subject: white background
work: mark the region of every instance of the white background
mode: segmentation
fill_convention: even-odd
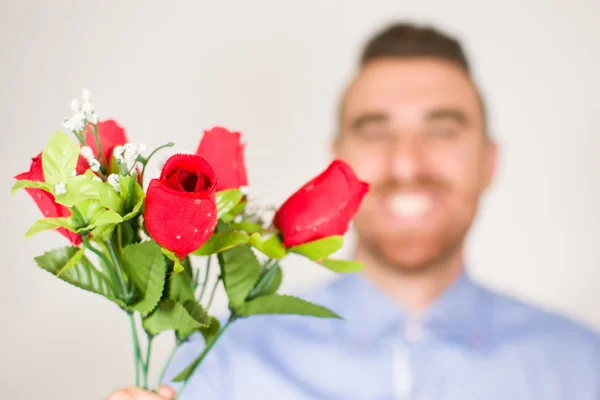
[[[579,0],[449,1],[308,1],[43,1],[3,0],[0,6],[0,115],[1,119],[0,198],[2,273],[0,295],[0,377],[3,398],[48,400],[101,399],[114,387],[132,382],[131,350],[127,319],[113,304],[63,284],[35,266],[31,258],[65,242],[59,234],[44,233],[25,241],[22,235],[41,214],[24,192],[11,197],[12,176],[29,168],[29,158],[37,154],[70,111],[70,100],[89,86],[100,118],[116,117],[127,129],[131,142],[143,142],[150,148],[175,140],[177,147],[160,154],[150,171],[156,177],[160,163],[175,151],[194,152],[203,129],[217,124],[243,131],[247,141],[247,160],[252,188],[267,202],[278,203],[327,164],[329,139],[335,130],[335,112],[340,91],[355,69],[359,50],[368,36],[387,22],[402,18],[437,24],[462,38],[490,108],[492,129],[502,148],[499,177],[485,201],[468,246],[469,265],[475,277],[489,286],[559,311],[600,329],[600,152],[598,101],[600,86],[600,2]],[[286,265],[286,290],[298,288],[332,277],[311,264],[293,260]],[[160,338],[157,359],[164,358],[170,342]],[[220,297],[215,311],[224,311],[224,298]]]

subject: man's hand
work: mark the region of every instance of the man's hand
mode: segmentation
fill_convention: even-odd
[[[161,385],[158,389],[158,393],[154,393],[146,391],[136,387],[129,387],[118,390],[112,393],[106,400],[174,400],[176,393],[173,389],[165,385]]]

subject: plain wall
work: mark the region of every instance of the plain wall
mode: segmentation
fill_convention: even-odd
[[[126,128],[131,141],[151,148],[172,140],[178,144],[155,159],[149,175],[157,176],[160,163],[175,152],[195,152],[202,130],[220,124],[244,133],[247,143],[247,160],[252,190],[269,203],[278,204],[297,187],[325,167],[329,159],[329,139],[335,130],[337,102],[341,90],[354,71],[359,51],[366,38],[385,23],[400,18],[436,24],[463,39],[490,110],[492,132],[501,144],[501,162],[496,183],[485,199],[468,244],[468,265],[474,276],[486,285],[561,312],[600,330],[600,152],[598,101],[600,89],[600,2],[579,0],[436,1],[275,1],[43,1],[3,0],[0,4],[0,115],[1,119],[0,198],[2,270],[0,349],[0,380],[4,399],[102,399],[112,388],[133,382],[128,319],[107,301],[64,284],[33,265],[33,257],[65,243],[62,236],[48,231],[25,241],[22,235],[41,214],[25,193],[9,196],[14,175],[29,168],[29,159],[40,151],[64,118],[70,116],[70,100],[88,86],[100,118],[115,118]],[[334,277],[312,264],[293,259],[285,265],[285,289],[293,290]],[[171,338],[159,338],[156,359],[165,359]],[[224,296],[219,297],[214,311],[225,311]]]

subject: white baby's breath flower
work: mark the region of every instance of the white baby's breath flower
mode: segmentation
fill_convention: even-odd
[[[85,127],[85,115],[81,112],[76,112],[71,119],[75,131],[78,132],[84,129]]]
[[[240,186],[239,189],[242,194],[242,195],[246,195],[246,196],[250,193],[249,188],[248,186]]]
[[[107,183],[108,183],[116,190],[114,191],[120,192],[120,184],[119,186],[120,176],[117,174],[112,174],[107,177]]]
[[[118,146],[115,147],[113,151],[113,155],[118,162],[120,163],[124,162],[123,156],[123,152],[124,150],[123,146],[118,145]]]
[[[93,172],[97,172],[99,171],[101,166],[100,162],[96,159],[93,159],[90,163],[90,168]]]
[[[81,111],[82,111],[87,114],[89,114],[93,112],[94,110],[93,104],[91,102],[87,101],[83,103],[83,104],[81,107]],[[75,109],[74,111],[76,111]]]
[[[93,181],[102,182],[102,179],[100,177],[96,176],[95,175],[92,179]]]
[[[87,120],[94,125],[98,124],[99,120],[98,116],[93,112],[87,116]]]
[[[55,194],[57,195],[61,195],[67,193],[66,186],[64,182],[59,182],[61,183],[55,184]]]
[[[72,120],[70,119],[64,119],[63,122],[63,127],[69,131],[73,131],[75,130],[75,126]]]
[[[80,154],[89,162],[95,158],[93,151],[90,146],[83,146],[80,150]]]
[[[88,88],[84,88],[82,91],[82,99],[84,102],[88,102],[90,101],[91,93],[89,89]]]
[[[141,143],[138,147],[138,152],[137,150],[138,155],[143,154],[141,153],[145,152],[146,148],[145,144]]]
[[[79,112],[80,110],[80,104],[78,100],[77,99],[73,99],[71,102],[71,110],[74,112]]]
[[[77,176],[77,171],[75,170],[74,169],[70,175],[70,177],[72,177]]]

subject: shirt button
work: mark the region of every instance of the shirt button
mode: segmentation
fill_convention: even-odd
[[[413,322],[412,322],[408,324],[407,324],[404,330],[404,335],[407,341],[412,342],[417,342],[421,340],[423,336],[423,329],[421,325],[417,323]]]

